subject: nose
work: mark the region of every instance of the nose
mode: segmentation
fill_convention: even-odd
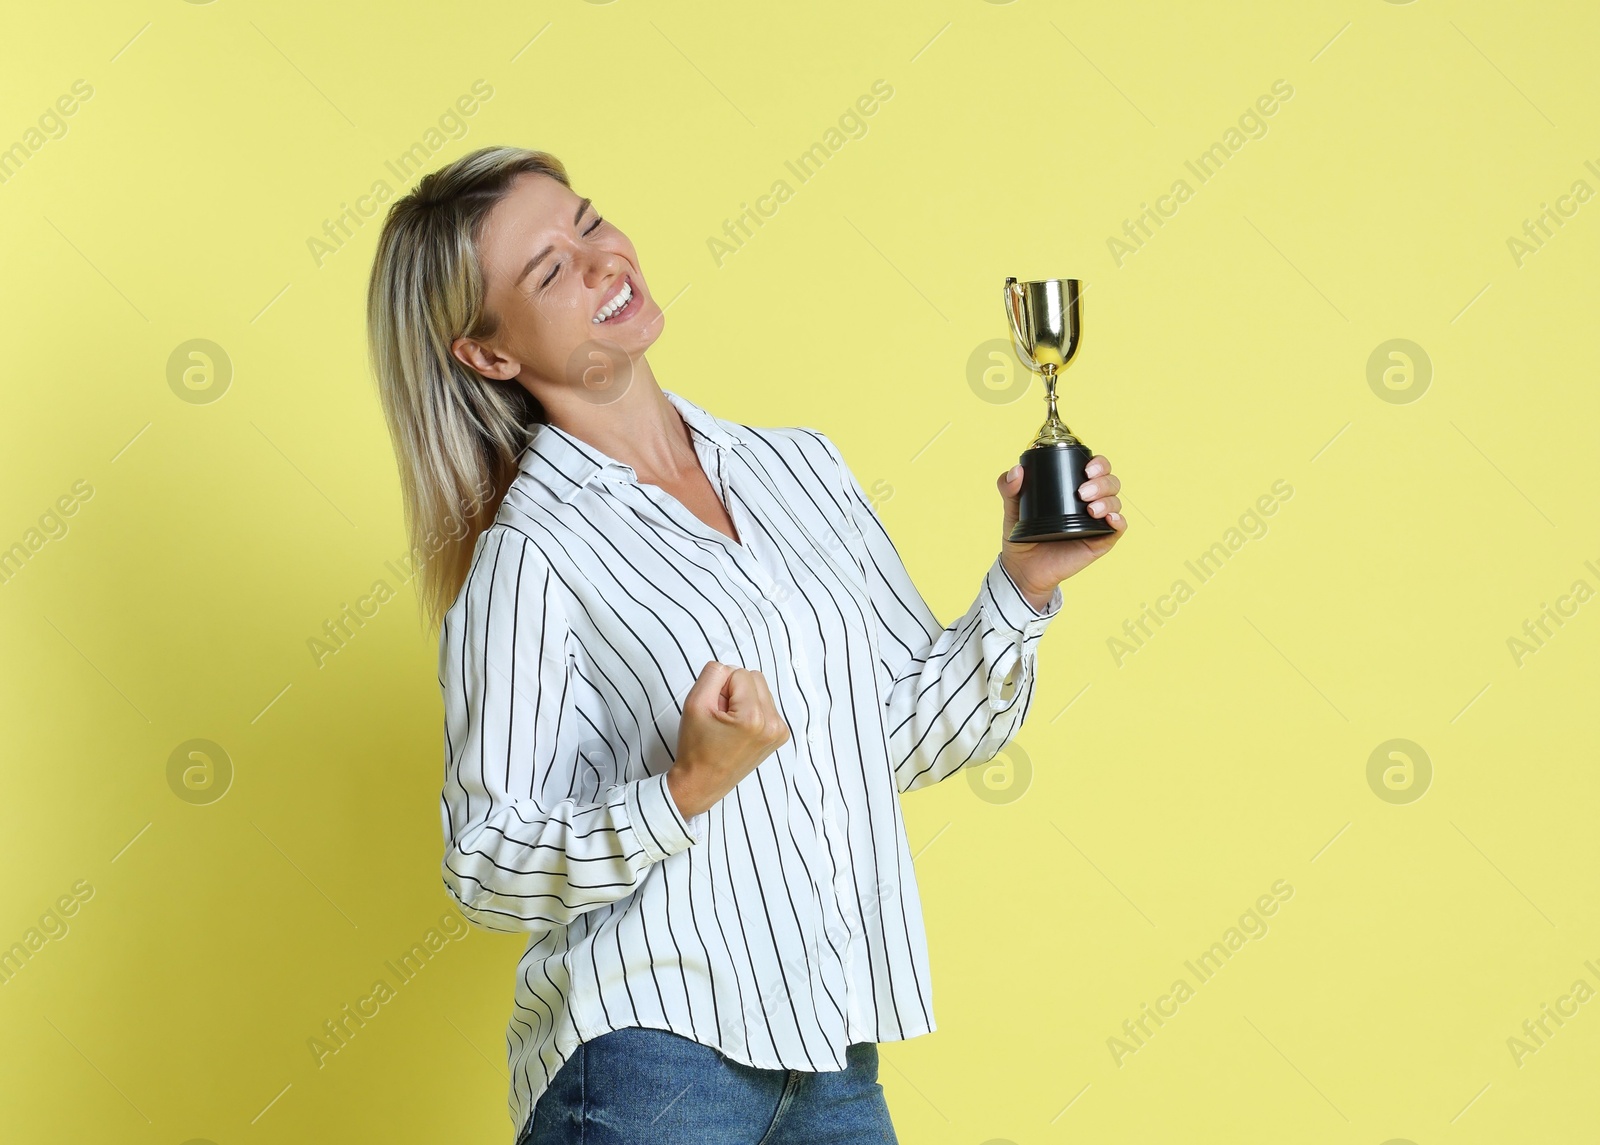
[[[597,287],[626,272],[627,266],[626,260],[613,251],[593,247],[588,250],[586,261],[585,282],[589,287]]]

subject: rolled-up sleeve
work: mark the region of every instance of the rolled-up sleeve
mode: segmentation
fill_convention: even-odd
[[[439,666],[445,711],[445,775],[440,804],[445,847],[442,869],[444,885],[469,920],[493,931],[537,931],[570,922],[575,916],[633,893],[656,863],[698,841],[703,820],[687,821],[670,795],[664,771],[605,789],[586,799],[581,774],[594,775],[593,768],[580,768],[580,722],[573,708],[566,643],[569,631],[549,563],[523,534],[496,524],[479,536],[466,584],[447,614],[440,631]]]
[[[966,766],[987,762],[1021,729],[1031,704],[1035,686],[1038,640],[1062,607],[1062,590],[1058,584],[1043,611],[1033,609],[996,555],[966,613],[942,627],[914,584],[879,515],[835,445],[822,436],[838,466],[850,518],[867,558],[862,564],[879,639],[879,673],[896,786],[901,793],[937,783]]]

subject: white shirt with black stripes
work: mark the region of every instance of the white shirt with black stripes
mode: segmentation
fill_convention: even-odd
[[[844,1070],[849,1043],[906,1039],[936,1029],[921,907],[898,796],[992,759],[1022,725],[1034,695],[1037,640],[1062,606],[1059,585],[1042,614],[1029,605],[996,556],[965,615],[942,626],[919,594],[873,506],[831,440],[813,428],[755,428],[715,417],[684,397],[664,390],[689,427],[700,462],[736,526],[737,542],[702,522],[662,488],[639,482],[633,469],[554,425],[540,427],[493,522],[477,539],[469,575],[440,628],[439,663],[445,710],[444,885],[471,921],[492,930],[527,934],[508,1031],[511,1117],[517,1131],[575,1046],[612,1029],[635,1025],[672,1030],[756,1068]],[[792,736],[709,810],[685,820],[664,782],[674,759],[683,698],[710,659],[761,671]]]

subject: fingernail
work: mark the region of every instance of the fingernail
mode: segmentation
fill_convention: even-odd
[[[1012,469],[1008,471],[1007,478],[1013,478],[1019,476],[1022,472],[1022,466],[1019,464],[1012,467]]]

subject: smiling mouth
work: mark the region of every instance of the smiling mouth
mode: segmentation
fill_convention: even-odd
[[[625,277],[622,286],[605,305],[601,307],[592,320],[596,324],[603,324],[615,321],[620,317],[628,316],[637,309],[638,292],[634,288],[630,278]]]

